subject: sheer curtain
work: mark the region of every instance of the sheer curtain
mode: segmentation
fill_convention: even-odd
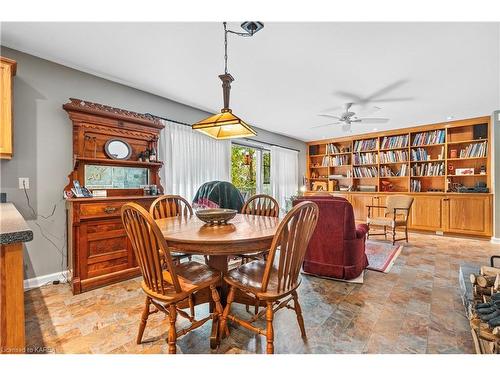
[[[215,140],[194,130],[189,127],[162,120],[165,126],[160,135],[159,155],[164,162],[160,175],[163,186],[167,194],[179,194],[191,202],[199,187],[204,183],[215,180],[230,181],[231,149],[231,143],[227,140]]]
[[[285,210],[287,206],[285,201],[291,196],[297,194],[298,188],[298,153],[299,152],[275,146],[271,146],[271,174],[272,190],[274,198],[277,200],[281,208]]]

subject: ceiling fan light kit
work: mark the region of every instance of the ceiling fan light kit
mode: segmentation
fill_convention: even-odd
[[[225,53],[224,57],[225,65],[225,73],[219,76],[222,82],[224,106],[219,113],[202,120],[192,125],[192,128],[201,132],[215,139],[227,139],[254,136],[258,133],[249,125],[237,116],[233,114],[229,106],[230,100],[231,83],[235,80],[228,72],[227,65],[227,34],[231,33],[239,36],[250,37],[263,28],[264,23],[256,21],[247,21],[240,24],[245,33],[237,32],[227,29],[227,23],[223,22],[224,28],[224,39]]]

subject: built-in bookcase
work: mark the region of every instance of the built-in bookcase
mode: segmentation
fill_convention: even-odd
[[[371,187],[377,191],[404,192],[449,192],[453,184],[460,184],[467,187],[473,187],[479,182],[483,182],[490,188],[490,147],[489,143],[490,125],[489,116],[472,119],[455,121],[441,124],[436,124],[362,135],[358,137],[347,137],[313,142],[309,142],[308,171],[309,190],[316,190],[318,186],[327,187],[328,191],[348,189],[359,191]]]

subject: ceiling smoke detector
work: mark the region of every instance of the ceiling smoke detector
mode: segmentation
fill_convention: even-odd
[[[261,30],[264,26],[265,25],[261,22],[257,21],[246,21],[241,24],[242,29],[244,29],[248,34],[252,35]]]

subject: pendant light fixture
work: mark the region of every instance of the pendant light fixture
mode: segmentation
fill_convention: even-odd
[[[223,139],[247,137],[256,135],[256,132],[250,126],[237,116],[233,114],[229,106],[231,83],[235,79],[228,73],[227,62],[228,58],[227,53],[227,34],[231,33],[239,36],[250,37],[263,28],[263,23],[259,22],[248,21],[241,24],[241,27],[246,31],[243,33],[237,32],[227,29],[227,23],[223,22],[224,30],[224,43],[225,53],[224,57],[225,65],[225,73],[219,76],[222,82],[224,107],[222,108],[220,113],[213,115],[192,125],[192,128],[197,130],[215,139]]]

